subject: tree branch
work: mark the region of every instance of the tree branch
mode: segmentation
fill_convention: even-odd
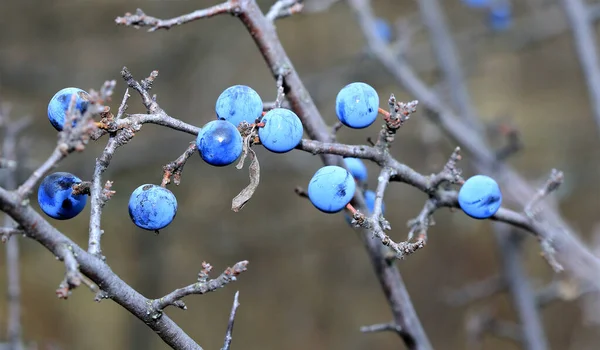
[[[232,340],[232,336],[235,318],[237,309],[240,305],[239,301],[238,300],[239,296],[239,292],[238,290],[235,294],[233,303],[229,319],[224,342],[224,346],[220,349],[223,350],[229,350],[231,345]]]
[[[235,281],[237,276],[246,270],[246,266],[248,265],[248,261],[240,261],[232,267],[228,267],[220,276],[215,279],[208,280],[208,275],[213,266],[203,261],[203,270],[199,275],[198,282],[182,288],[177,289],[163,297],[152,301],[152,306],[157,313],[154,317],[158,317],[166,307],[172,305],[185,310],[187,308],[181,299],[187,296],[195,294],[199,295],[214,291],[223,287],[233,281]]]
[[[2,232],[2,241],[6,243],[7,295],[7,313],[8,317],[7,324],[8,342],[12,350],[23,350],[23,333],[21,321],[21,301],[20,256],[19,240],[15,239],[9,240],[10,236],[21,232],[14,226],[14,222],[9,215],[5,215]],[[6,160],[16,164],[18,150],[17,148],[19,136],[22,131],[32,123],[31,118],[21,118],[15,121],[9,119],[9,110],[7,106],[3,105],[0,111],[0,121],[3,127],[4,139],[2,145],[2,152]],[[17,185],[16,171],[16,167],[6,169],[6,176],[4,186],[9,189],[15,189]]]
[[[592,109],[592,115],[600,132],[600,62],[598,56],[595,34],[595,30],[588,12],[588,5],[583,0],[561,0],[564,10],[573,34],[573,42],[578,56],[585,81],[586,81],[589,99]]]
[[[478,169],[485,172],[486,168],[494,169],[494,177],[502,183],[509,184],[503,187],[506,199],[511,200],[524,208],[534,196],[535,191],[523,178],[507,165],[498,163],[494,152],[487,147],[485,142],[480,135],[468,132],[469,126],[457,117],[447,105],[428,87],[424,83],[404,61],[395,57],[388,47],[378,42],[370,31],[373,16],[367,0],[348,0],[355,12],[370,48],[374,55],[390,74],[394,78],[431,111],[435,112],[439,124],[444,131],[465,150],[470,153]],[[534,220],[530,220],[529,226],[538,234],[543,246],[556,250],[556,257],[576,276],[594,283],[596,287],[600,289],[600,281],[597,277],[600,272],[600,259],[591,253],[576,236],[572,234],[572,230],[554,209],[544,203],[540,203],[541,213]]]

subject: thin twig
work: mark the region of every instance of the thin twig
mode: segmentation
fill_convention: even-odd
[[[162,187],[166,187],[170,183],[172,178],[175,185],[178,186],[181,180],[181,176],[184,167],[187,161],[197,150],[197,146],[195,141],[192,141],[184,153],[175,160],[163,166],[163,178],[161,184]]]
[[[236,291],[229,319],[224,342],[224,346],[220,349],[223,350],[230,350],[231,343],[233,338],[232,337],[235,319],[237,309],[240,305],[239,300],[238,302],[239,295],[239,291]]]
[[[397,333],[401,333],[402,331],[401,327],[393,323],[384,323],[382,324],[376,324],[368,326],[364,326],[360,328],[360,331],[364,333],[368,333],[385,332],[392,331]]]
[[[532,288],[520,260],[521,245],[523,237],[516,232],[510,227],[501,223],[494,223],[495,234],[500,252],[502,262],[504,279],[510,293],[514,305],[515,311],[519,314],[520,325],[522,329],[522,340],[524,348],[530,350],[544,350],[549,348],[539,312],[537,306],[535,293]]]
[[[101,155],[96,159],[90,192],[91,201],[88,248],[88,252],[101,258],[104,259],[101,248],[101,237],[104,233],[101,227],[101,223],[102,209],[112,194],[113,192],[109,190],[113,182],[108,182],[103,187],[102,182],[102,175],[108,167],[116,149],[130,141],[134,135],[134,129],[130,127],[128,128],[122,128],[111,134],[107,143]],[[105,123],[107,120],[121,120],[123,114],[127,108],[127,102],[130,96],[128,88],[126,89],[121,103],[118,109],[117,116],[113,119],[109,113],[103,120]]]
[[[141,9],[137,9],[135,14],[127,13],[122,17],[116,17],[115,22],[120,25],[132,26],[136,28],[143,27],[150,27],[147,31],[152,32],[161,29],[169,29],[174,26],[178,26],[193,21],[214,16],[225,13],[229,13],[233,10],[235,5],[232,1],[228,1],[221,4],[210,7],[210,8],[198,10],[172,19],[164,20],[159,19],[146,15]]]
[[[278,0],[270,9],[265,16],[272,22],[278,19],[290,16],[299,12],[302,10],[304,5],[298,0]]]
[[[185,310],[187,308],[185,304],[181,299],[187,296],[195,294],[199,295],[214,291],[223,287],[229,283],[236,280],[236,277],[240,274],[245,271],[249,261],[240,261],[232,267],[228,267],[218,278],[207,280],[208,273],[212,267],[208,263],[203,263],[204,268],[198,282],[182,288],[177,289],[163,297],[152,301],[152,307],[156,312],[152,318],[157,318],[161,316],[163,310],[167,307],[172,305]]]

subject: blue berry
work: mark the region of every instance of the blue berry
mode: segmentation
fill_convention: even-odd
[[[468,179],[459,190],[458,199],[459,204],[462,210],[469,216],[476,219],[486,219],[494,215],[500,208],[502,201],[502,195],[499,186],[495,180],[485,175],[477,175]]]
[[[381,18],[377,18],[375,21],[375,31],[378,36],[385,42],[387,43],[391,42],[392,38],[392,28],[388,22],[385,19]]]
[[[301,122],[297,115],[291,110],[280,108],[275,108],[266,113],[260,121],[265,123],[264,127],[259,128],[258,133],[260,140],[264,147],[273,152],[278,153],[283,153],[291,151],[301,142],[303,134],[303,127]]]
[[[512,23],[512,11],[510,3],[507,1],[501,1],[493,4],[490,8],[488,14],[488,22],[490,27],[495,31],[503,31],[509,29]]]
[[[376,196],[375,192],[371,190],[367,190],[364,192],[365,202],[365,203],[369,211],[369,215],[373,214],[375,202]],[[352,217],[347,213],[345,213],[345,218],[347,223],[351,225]],[[385,210],[385,203],[382,203],[382,214],[384,214]]]
[[[357,158],[344,158],[345,165],[356,180],[362,182],[366,182],[368,178],[368,171],[366,166],[362,160]]]
[[[351,128],[360,129],[370,126],[377,119],[379,104],[379,98],[377,92],[370,85],[360,82],[356,82],[347,85],[340,90],[336,98],[336,113],[340,121],[345,125]]]
[[[56,172],[44,178],[39,187],[38,192],[38,202],[43,212],[50,217],[59,220],[66,220],[71,219],[78,215],[85,208],[87,200],[87,195],[83,194],[73,195],[73,185],[80,184],[82,181],[77,177],[72,174],[65,172]]]
[[[130,218],[136,226],[146,230],[157,231],[167,226],[172,222],[176,215],[178,206],[176,198],[171,191],[163,187],[151,184],[146,184],[140,186],[134,190],[130,197],[128,206]]]
[[[483,8],[489,6],[491,0],[462,0],[463,3],[468,6],[472,8]]]
[[[199,133],[196,140],[196,144],[201,157],[206,163],[215,166],[225,166],[234,162],[242,154],[242,145],[243,141],[240,133],[234,125],[224,120],[215,120],[206,124]]]
[[[87,110],[89,103],[89,94],[83,90],[78,88],[70,87],[69,88],[65,88],[57,92],[51,99],[48,105],[48,117],[51,124],[58,131],[63,131],[66,116],[73,94],[77,94],[75,108],[83,115]],[[73,126],[75,126],[77,122],[73,121]]]
[[[257,92],[248,86],[242,85],[234,85],[223,91],[216,101],[216,106],[215,108],[218,120],[219,119],[228,121],[237,127],[243,121],[253,124],[257,118],[261,117],[263,110],[263,103],[261,98]]]
[[[321,211],[327,213],[335,213],[340,211],[345,208],[347,204],[351,201],[355,193],[356,188],[356,184],[351,174],[344,168],[337,166],[326,166],[319,169],[313,176],[308,185],[308,196],[312,204]]]

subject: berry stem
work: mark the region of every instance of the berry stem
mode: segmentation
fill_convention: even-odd
[[[390,116],[390,113],[387,111],[379,107],[378,109],[378,113],[382,114],[387,120]]]
[[[346,206],[346,209],[348,209],[352,215],[353,215],[357,213],[357,211],[349,202]]]

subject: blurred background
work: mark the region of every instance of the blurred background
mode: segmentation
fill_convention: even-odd
[[[294,193],[295,186],[306,187],[313,173],[322,165],[319,158],[296,150],[284,155],[269,153],[258,147],[262,181],[253,199],[237,214],[230,210],[232,198],[249,183],[247,169],[210,167],[195,155],[186,165],[180,187],[170,186],[180,203],[176,220],[158,235],[138,229],[129,219],[127,205],[130,193],[142,183],[160,183],[163,165],[179,157],[193,137],[147,124],[126,147],[119,149],[103,179],[114,181],[115,197],[104,207],[102,250],[113,270],[144,295],[153,299],[195,281],[203,260],[214,265],[214,277],[239,260],[250,260],[249,268],[237,281],[214,293],[186,298],[188,311],[171,308],[166,312],[206,349],[220,349],[235,291],[241,291],[233,343],[234,349],[405,349],[400,337],[391,333],[363,334],[359,329],[364,325],[390,321],[391,313],[357,233],[346,224],[342,215],[325,215]],[[70,86],[98,89],[105,80],[117,79],[113,110],[117,108],[125,88],[119,72],[124,65],[140,80],[155,69],[161,72],[153,87],[161,107],[173,116],[199,127],[214,118],[214,104],[221,91],[234,84],[251,85],[268,102],[276,97],[275,83],[245,27],[234,17],[220,16],[153,33],[115,25],[114,18],[139,7],[149,14],[165,19],[217,3],[213,1],[3,0],[0,7],[0,98],[12,105],[12,117],[31,116],[37,120],[27,133],[29,155],[20,180],[49,155],[57,140],[46,114],[47,102],[58,90]],[[552,1],[514,1],[510,24],[490,22],[487,10],[475,8],[458,0],[443,0],[443,5],[466,72],[473,101],[481,117],[490,123],[511,121],[521,133],[524,149],[508,161],[533,184],[542,184],[553,167],[565,171],[565,183],[556,195],[563,216],[588,242],[598,221],[600,145],[582,73],[562,7]],[[455,307],[445,301],[446,292],[498,273],[498,250],[489,221],[475,221],[460,212],[437,211],[426,248],[398,264],[420,319],[436,349],[466,349],[468,315],[482,307],[489,307],[504,320],[517,320],[509,298],[504,293],[478,303]],[[93,302],[94,294],[82,286],[66,301],[57,299],[54,292],[64,275],[64,266],[38,243],[19,237],[22,259],[21,271],[24,339],[42,349],[168,349],[157,336],[141,322],[112,301]],[[334,103],[338,90],[352,81],[364,81],[376,88],[384,102],[391,92],[404,101],[413,100],[365,50],[365,40],[349,7],[341,2],[322,12],[301,14],[276,22],[280,39],[328,124],[336,122]],[[455,146],[428,121],[422,108],[400,131],[391,151],[400,161],[423,173],[439,172]],[[540,312],[551,349],[598,349],[598,327],[585,320],[580,301],[552,303]],[[414,0],[374,0],[374,12],[394,26],[397,20],[413,31],[404,53],[419,73],[432,86],[440,77]],[[407,236],[406,222],[418,214],[427,196],[405,184],[393,184],[385,196],[387,218],[393,226],[391,237],[400,242]],[[64,161],[58,169],[90,180],[95,160],[107,142],[105,137]],[[522,259],[535,286],[542,286],[555,276],[540,254],[538,241],[527,236]],[[51,223],[81,245],[87,246],[89,213],[85,212],[71,221]],[[0,251],[0,342],[6,338],[6,286],[5,249]],[[361,144],[378,132],[379,122],[364,130],[340,129],[339,142]],[[484,349],[520,349],[516,342],[488,335]],[[145,113],[138,95],[132,92],[128,113]],[[371,187],[375,184],[377,169],[369,163]],[[463,164],[465,178],[474,175],[466,160]],[[258,1],[266,11],[273,1]]]

